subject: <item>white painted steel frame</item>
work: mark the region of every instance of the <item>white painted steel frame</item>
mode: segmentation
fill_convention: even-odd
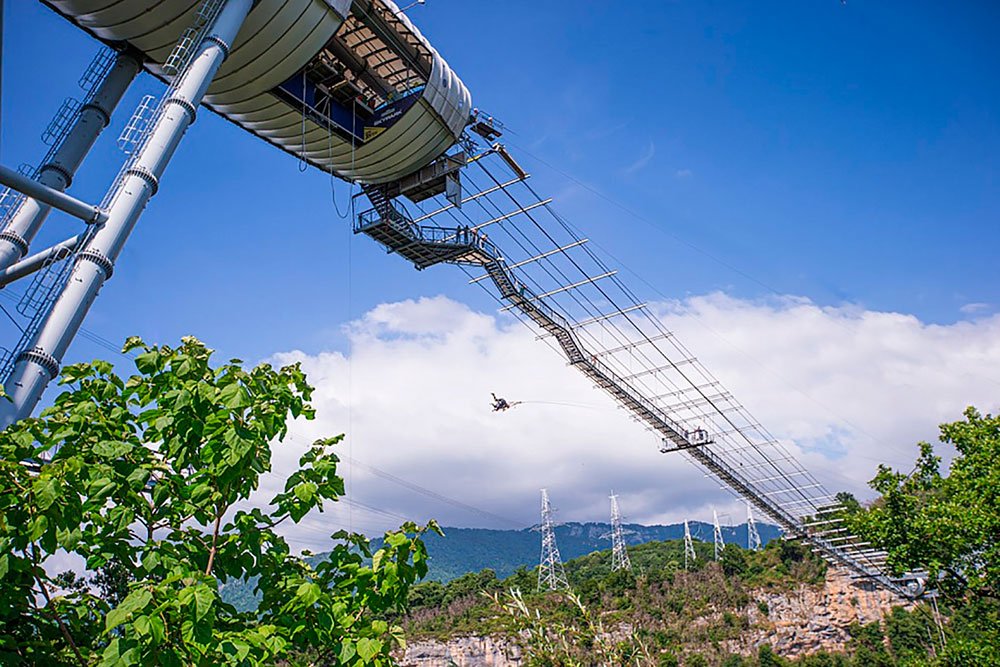
[[[103,284],[110,278],[115,262],[147,203],[156,192],[158,181],[194,118],[196,110],[224,60],[252,5],[253,0],[226,0],[214,23],[166,100],[149,136],[122,179],[115,181],[116,190],[107,213],[108,219],[89,240],[77,257],[72,273],[28,348],[20,353],[6,388],[12,401],[0,401],[0,428],[4,428],[18,419],[30,415],[48,383],[58,372],[61,360]]]
[[[69,187],[77,170],[103,130],[109,123],[112,115],[130,84],[140,70],[141,64],[136,53],[126,51],[118,54],[112,67],[91,96],[84,102],[72,126],[50,160],[39,167],[38,182],[54,190],[63,191]],[[31,242],[52,209],[49,205],[29,197],[21,203],[0,235],[0,270],[6,269],[26,255]]]

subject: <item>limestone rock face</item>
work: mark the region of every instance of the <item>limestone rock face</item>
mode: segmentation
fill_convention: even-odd
[[[780,656],[793,657],[822,651],[842,651],[849,640],[848,627],[853,623],[868,623],[880,620],[896,606],[913,607],[888,592],[868,585],[863,586],[849,577],[830,570],[823,587],[802,586],[790,593],[772,593],[761,591],[754,596],[755,602],[748,607],[746,612],[750,627],[738,640],[731,641],[727,647],[733,653],[752,654],[761,644],[769,643]],[[760,607],[768,609],[766,615]]]
[[[896,606],[913,607],[885,591],[860,584],[849,577],[830,570],[823,586],[802,586],[790,592],[754,591],[746,608],[737,611],[748,619],[747,629],[737,638],[722,642],[722,648],[729,653],[755,655],[762,644],[770,644],[777,654],[786,657],[796,657],[822,651],[843,651],[849,640],[848,627],[853,623],[869,623],[881,619]],[[524,667],[520,648],[509,638],[493,637],[461,636],[446,641],[422,640],[410,642],[400,662],[402,667]],[[720,611],[694,621],[695,626],[721,622]],[[624,625],[609,631],[611,635],[621,640],[631,629]]]
[[[401,667],[518,667],[522,665],[521,653],[518,646],[506,638],[466,636],[468,637],[455,637],[445,642],[430,640],[408,642],[406,652],[400,662]]]

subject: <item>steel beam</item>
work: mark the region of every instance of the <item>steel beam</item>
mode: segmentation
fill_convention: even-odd
[[[78,235],[65,240],[14,264],[0,272],[0,287],[3,287],[44,267],[50,260],[56,261],[65,257],[79,245],[84,235]]]
[[[25,195],[29,198],[24,203],[36,200],[46,207],[56,208],[88,223],[104,223],[107,219],[107,215],[97,206],[89,204],[25,176],[16,171],[0,164],[0,184]],[[11,244],[7,238],[3,236],[3,242]],[[26,242],[22,249],[27,250]],[[19,254],[15,259],[21,258]]]
[[[103,130],[109,124],[111,116],[132,81],[140,70],[141,64],[139,57],[127,50],[118,54],[111,68],[80,109],[72,126],[49,160],[39,168],[38,184],[45,186],[53,191],[62,192],[68,188],[77,170]],[[50,211],[50,207],[67,210],[39,195],[27,193],[22,188],[13,188],[30,196],[22,202],[0,235],[0,270],[7,268],[26,255],[31,242]]]
[[[31,414],[49,381],[58,373],[62,358],[102,286],[111,276],[115,262],[147,203],[155,193],[160,178],[190,125],[210,83],[224,60],[254,0],[227,0],[187,66],[170,88],[148,136],[120,179],[116,179],[116,190],[106,223],[96,232],[78,255],[69,279],[47,313],[39,330],[27,347],[19,353],[14,369],[5,387],[11,401],[0,401],[0,429]]]

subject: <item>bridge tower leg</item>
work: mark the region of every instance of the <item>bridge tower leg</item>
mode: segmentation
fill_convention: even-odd
[[[13,401],[0,401],[0,429],[31,414],[49,381],[58,373],[62,358],[102,286],[111,276],[115,262],[147,203],[156,191],[159,179],[191,123],[209,85],[225,58],[252,5],[254,0],[226,0],[189,62],[168,92],[149,134],[127,171],[112,187],[116,189],[107,213],[108,219],[89,240],[78,256],[69,278],[28,347],[20,353],[5,390]]]
[[[117,53],[114,63],[103,79],[89,95],[77,114],[72,126],[49,160],[39,167],[38,181],[48,187],[61,191],[68,189],[77,170],[101,133],[109,123],[112,114],[141,67],[139,56],[128,51]],[[49,206],[32,198],[26,198],[21,203],[0,235],[0,272],[27,255],[29,245],[51,210]]]

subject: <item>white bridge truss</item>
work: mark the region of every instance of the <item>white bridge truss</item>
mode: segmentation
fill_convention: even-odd
[[[832,493],[797,461],[790,451],[746,410],[710,371],[664,325],[655,308],[646,305],[565,219],[530,185],[528,176],[501,144],[487,146],[467,136],[464,148],[469,156],[460,178],[468,194],[445,202],[440,196],[416,204],[386,197],[383,191],[365,188],[374,208],[359,215],[354,230],[369,236],[422,269],[438,263],[458,264],[469,274],[470,282],[488,290],[506,310],[521,319],[564,355],[568,362],[662,440],[661,452],[687,456],[777,523],[788,536],[804,538],[826,561],[905,597],[914,597],[922,591],[915,575],[895,579],[886,570],[886,555],[851,534],[839,518],[842,508]]]

